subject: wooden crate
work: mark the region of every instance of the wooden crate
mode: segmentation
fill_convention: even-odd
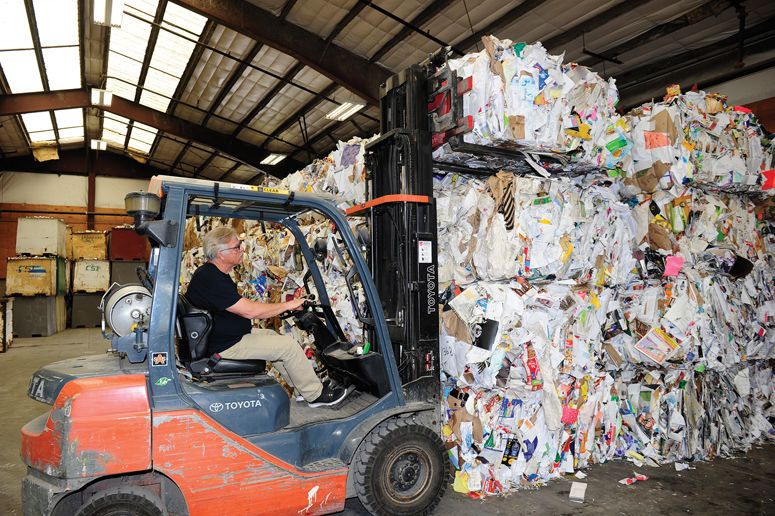
[[[64,330],[66,326],[66,307],[65,296],[48,296],[18,297],[14,299],[13,322],[13,333],[15,337],[24,338],[29,337],[48,336]]]
[[[17,220],[16,249],[16,255],[52,255],[66,257],[66,232],[65,223],[59,219],[44,217],[22,217]]]
[[[81,260],[107,260],[107,236],[105,232],[101,231],[74,231],[72,234],[72,259],[76,261]]]
[[[110,262],[106,260],[81,260],[73,262],[73,269],[72,292],[85,292],[89,293],[107,291],[110,285]]]
[[[67,292],[66,260],[58,257],[9,257],[7,261],[6,276],[6,295],[28,296],[41,295],[48,296],[63,295]]]
[[[150,253],[150,246],[147,238],[138,235],[132,227],[116,227],[111,230],[109,238],[109,257],[111,261],[117,261],[121,260],[130,261],[144,261],[148,260]]]
[[[13,310],[14,298],[1,297],[0,300],[0,352],[5,352],[11,347],[13,340]]]

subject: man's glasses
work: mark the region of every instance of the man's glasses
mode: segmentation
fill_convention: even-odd
[[[229,251],[242,248],[243,244],[241,241],[237,246],[227,248],[220,250],[223,251]]]

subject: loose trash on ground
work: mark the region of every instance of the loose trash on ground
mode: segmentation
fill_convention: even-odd
[[[618,483],[626,485],[631,485],[637,482],[648,480],[649,476],[636,474],[633,477],[621,479]]]
[[[587,489],[587,484],[582,482],[572,482],[570,491],[569,496],[569,500],[573,502],[582,503],[584,502],[586,487]]]

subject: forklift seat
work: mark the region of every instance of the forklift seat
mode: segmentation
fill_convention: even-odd
[[[177,316],[179,341],[178,350],[181,361],[191,372],[196,377],[202,378],[209,377],[220,378],[224,375],[233,376],[255,375],[264,373],[266,365],[264,360],[235,360],[222,358],[217,354],[207,355],[207,348],[208,337],[213,327],[212,316],[208,311],[194,307],[191,302],[181,293],[178,297],[178,305]]]

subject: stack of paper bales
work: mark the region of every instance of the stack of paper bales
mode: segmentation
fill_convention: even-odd
[[[541,45],[514,44],[488,37],[483,51],[450,62],[461,76],[474,76],[473,89],[464,96],[464,110],[474,119],[474,130],[464,136],[465,142],[520,150],[531,163],[525,175],[507,169],[488,175],[438,174],[433,182],[438,214],[440,293],[442,304],[441,364],[444,388],[443,433],[456,469],[455,490],[499,494],[524,485],[535,485],[595,463],[621,457],[639,465],[708,459],[746,450],[763,439],[773,439],[775,388],[772,366],[775,330],[775,245],[769,196],[773,175],[773,149],[752,113],[715,95],[671,89],[662,102],[646,104],[625,115],[616,112],[617,94],[613,79],[606,81],[587,69],[547,54]],[[234,222],[247,241],[243,266],[234,273],[242,293],[253,299],[276,301],[301,292],[303,275],[290,232],[273,226]],[[363,152],[367,141],[356,139],[273,186],[334,195],[341,209],[365,201]],[[311,217],[300,222],[308,244],[322,237],[327,243],[322,268],[336,312],[349,339],[357,343],[363,332],[354,316],[328,225]],[[198,241],[205,230],[228,221],[200,218],[200,227],[188,226],[182,285],[203,259]],[[435,160],[472,163],[446,144],[435,151]],[[312,339],[288,324],[277,329],[294,333],[303,346],[315,347]],[[562,157],[546,167],[547,151]]]

